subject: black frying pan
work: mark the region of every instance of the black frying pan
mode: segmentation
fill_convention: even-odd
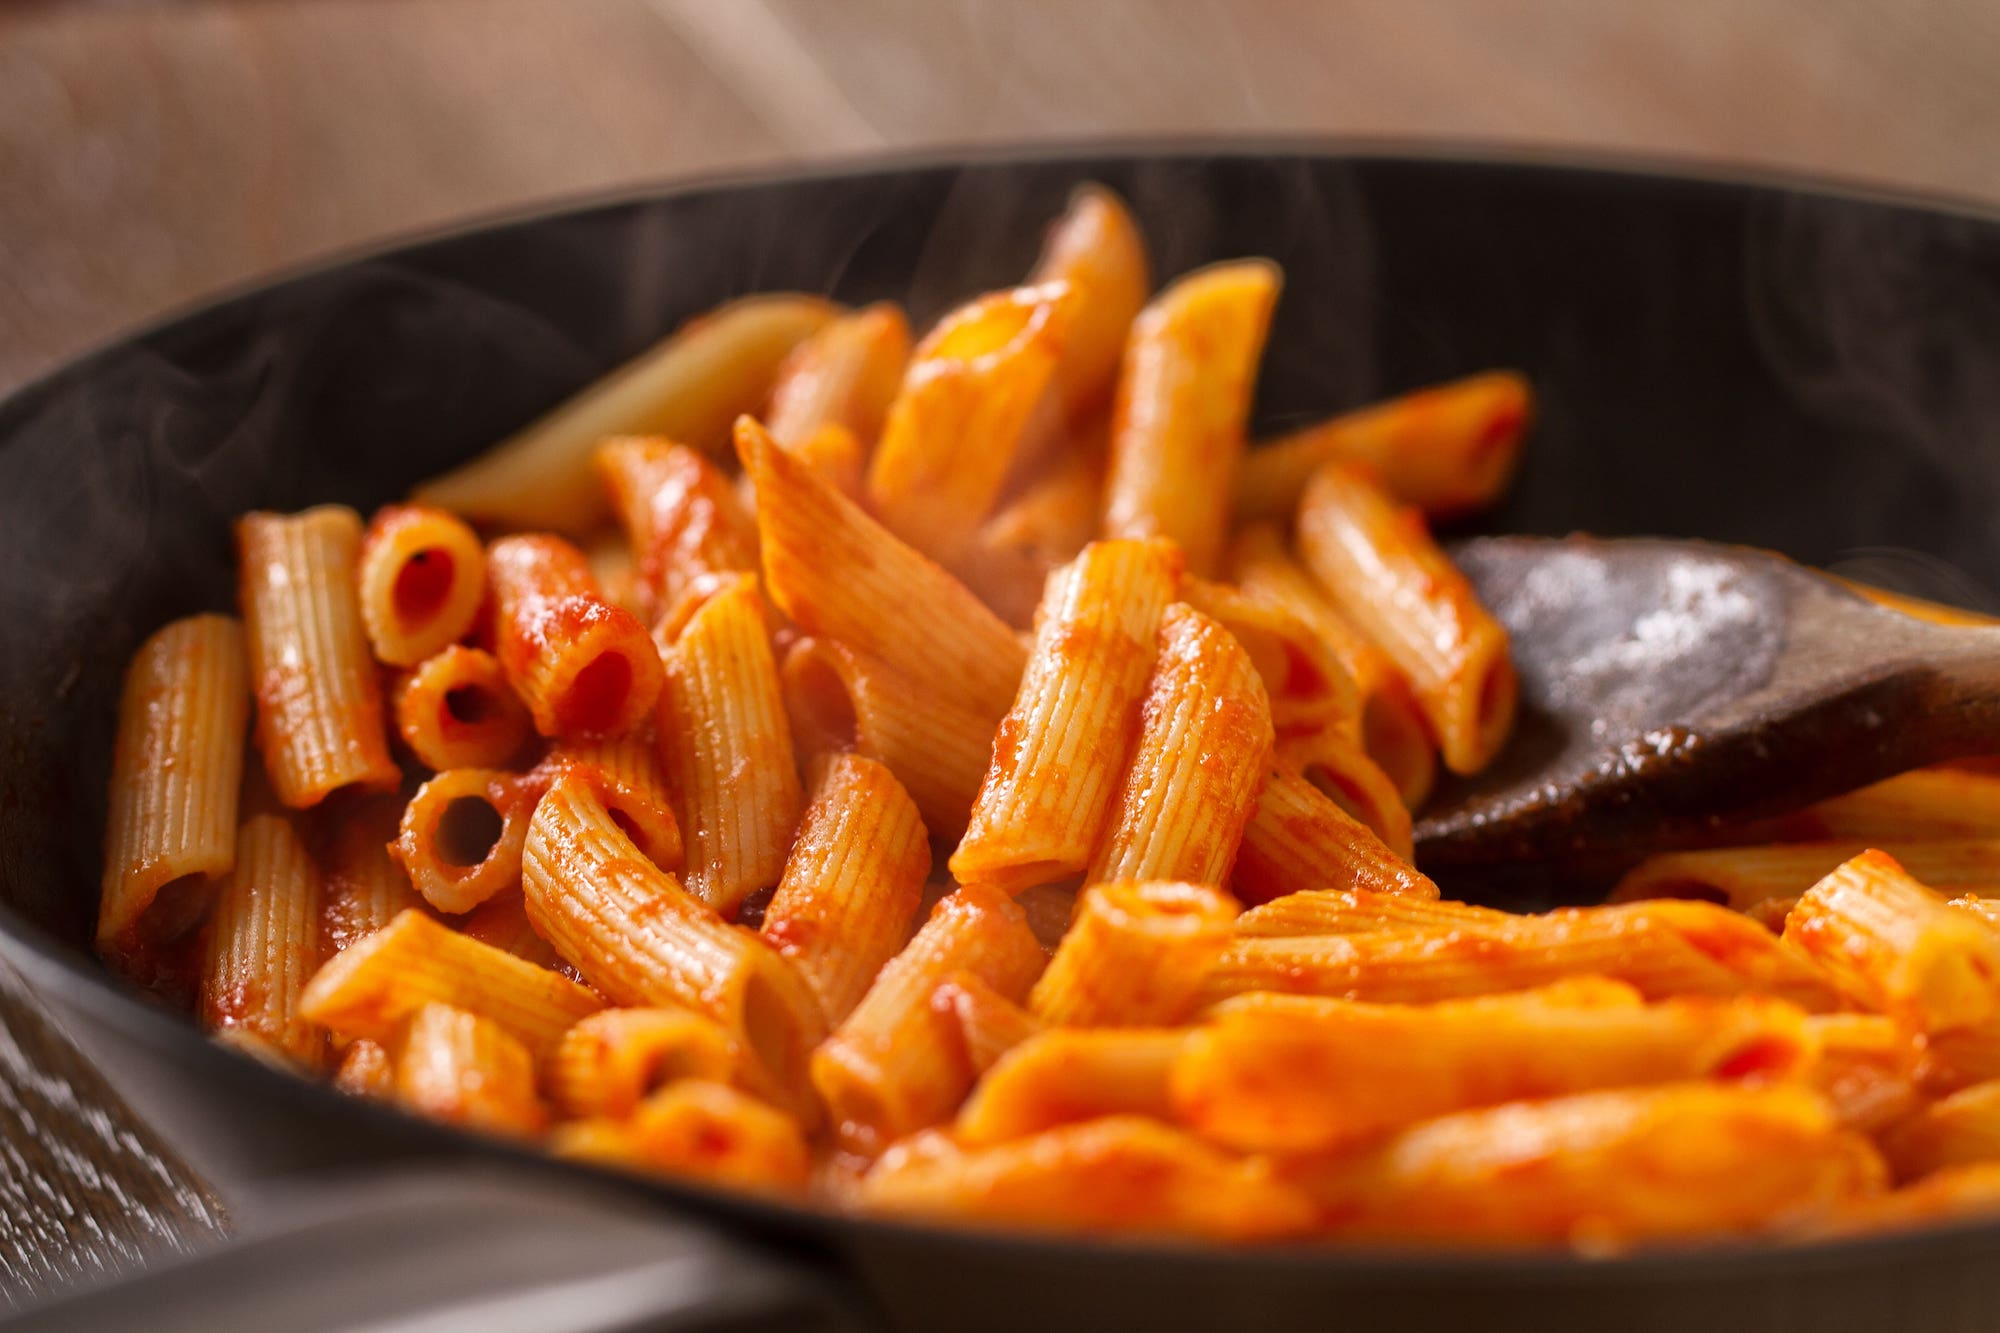
[[[852,301],[898,297],[920,321],[971,291],[1015,281],[1076,182],[1102,179],[1131,199],[1163,275],[1223,256],[1272,255],[1288,275],[1259,395],[1264,428],[1495,364],[1525,369],[1543,407],[1519,485],[1491,527],[1532,532],[1655,533],[1754,543],[1933,596],[1989,608],[2000,579],[2000,223],[1976,213],[1794,185],[1659,176],[1526,162],[1321,153],[1286,144],[908,165],[672,191],[489,226],[335,266],[234,298],[121,343],[20,392],[0,412],[0,927],[49,996],[165,1070],[185,1104],[279,1163],[521,1155],[308,1086],[206,1043],[190,1023],[125,995],[89,957],[105,779],[121,668],[142,636],[167,618],[232,602],[228,520],[243,509],[340,500],[367,507],[476,452],[697,311],[750,290],[801,287]],[[722,1234],[854,1277],[857,1300],[905,1327],[1292,1327],[1537,1329],[1967,1329],[2000,1327],[2000,1223],[1835,1245],[1716,1250],[1595,1263],[1560,1257],[1230,1251],[1009,1237],[843,1219],[670,1184],[629,1182],[628,1191],[713,1221]]]

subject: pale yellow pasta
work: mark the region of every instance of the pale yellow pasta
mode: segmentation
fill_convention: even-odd
[[[864,486],[869,503],[889,529],[918,550],[948,564],[965,547],[996,501],[1032,416],[1048,388],[1072,316],[1071,289],[1065,281],[987,294],[946,315],[917,346],[885,420]]]
[[[266,814],[246,821],[238,832],[234,864],[218,887],[201,966],[198,1013],[207,1030],[246,1037],[307,1070],[317,1071],[326,1063],[326,1032],[305,1010],[301,995],[319,963],[321,884],[318,870],[287,816]]]
[[[663,435],[719,454],[737,415],[758,408],[770,390],[778,367],[795,346],[835,317],[838,308],[815,297],[781,293],[745,297],[691,320],[662,342],[592,384],[472,461],[417,488],[417,498],[477,521],[519,529],[547,529],[581,536],[605,516],[604,499],[591,472],[591,455],[607,436],[644,434]]]
[[[1419,1124],[1365,1151],[1295,1160],[1280,1175],[1314,1197],[1322,1231],[1340,1237],[1511,1247],[1564,1244],[1604,1252],[1644,1242],[1762,1233],[1819,1222],[1883,1188],[1885,1172],[1879,1156],[1865,1138],[1840,1130],[1818,1096],[1797,1087],[1747,1088],[1695,1083],[1602,1092],[1463,1112]]]
[[[1798,895],[1873,845],[1904,867],[1908,874],[1940,895],[1986,891],[2000,894],[2000,837],[1873,843],[1862,841],[1787,843],[1664,853],[1650,857],[1620,878],[1608,900],[1627,901],[1653,897],[1702,897],[1744,912],[1769,899]]]
[[[1113,811],[1112,802],[1133,742],[1132,721],[1147,690],[1163,613],[1176,592],[1180,556],[1170,543],[1151,541],[1095,542],[1051,579],[1040,611],[1034,645],[1013,706],[1000,726],[966,834],[949,861],[958,880],[988,884],[1010,892],[1076,875],[1084,869]]]
[[[546,1082],[551,1099],[565,1116],[624,1119],[651,1093],[678,1079],[703,1079],[727,1082],[737,1077],[742,1063],[738,1044],[717,1021],[683,1008],[635,1007],[602,1010],[581,1020],[565,1034],[548,1065]]]
[[[1104,407],[1111,396],[1132,323],[1144,306],[1153,285],[1143,236],[1124,201],[1103,185],[1088,183],[1075,190],[1063,215],[1051,226],[1030,283],[1067,282],[1073,291],[1074,316],[1051,383],[1052,395],[1064,415],[1073,420]]]
[[[1132,323],[1119,376],[1105,498],[1104,534],[1115,537],[1168,537],[1181,544],[1193,573],[1208,574],[1217,570],[1223,552],[1256,372],[1281,282],[1279,267],[1265,260],[1246,260],[1209,266],[1179,278],[1162,290]]]
[[[239,790],[249,697],[246,649],[241,624],[225,616],[199,615],[171,623],[148,638],[135,655],[125,675],[112,760],[100,904],[96,932],[97,948],[108,957],[128,961],[187,931],[214,895],[210,878],[227,873],[235,858]]]
[[[756,488],[766,589],[773,600],[805,633],[832,637],[883,661],[904,676],[924,680],[955,707],[997,722],[1011,704],[1025,663],[1026,651],[1005,624],[948,572],[882,526],[803,463],[777,446],[758,423],[745,417],[737,427],[737,448]]]
[[[273,790],[287,807],[308,808],[343,786],[392,789],[400,777],[390,755],[379,679],[363,628],[355,579],[361,528],[357,514],[341,506],[324,506],[293,515],[251,513],[236,522],[240,598],[248,640],[251,682],[257,703],[257,740]]]
[[[533,798],[517,775],[494,769],[457,769],[438,774],[417,790],[404,810],[398,834],[389,851],[424,900],[440,912],[462,915],[518,883]]]
[[[1306,891],[1349,889],[1427,900],[1438,898],[1437,886],[1386,845],[1373,831],[1352,816],[1289,765],[1279,763],[1269,766],[1242,837],[1231,883],[1238,898],[1252,904]]]
[[[685,1078],[654,1093],[625,1120],[589,1119],[558,1126],[550,1146],[559,1156],[708,1181],[760,1193],[795,1194],[806,1188],[812,1162],[804,1134],[798,1120],[722,1082]]]
[[[1512,476],[1532,413],[1532,393],[1524,377],[1512,371],[1492,371],[1420,390],[1352,411],[1258,445],[1245,460],[1235,500],[1239,518],[1283,518],[1291,513],[1315,470],[1323,463],[1335,460],[1368,466],[1397,499],[1443,517],[1492,504]]]
[[[462,519],[428,505],[385,505],[371,519],[361,545],[357,575],[360,610],[376,659],[390,666],[414,666],[460,640],[470,631],[485,593],[485,551],[477,535]]]
[[[527,1137],[538,1135],[548,1124],[548,1112],[536,1089],[534,1061],[527,1048],[498,1024],[474,1012],[431,1001],[416,1009],[393,1045],[395,1100],[428,1118],[486,1133]]]
[[[310,981],[299,1003],[302,1016],[349,1040],[392,1041],[399,1027],[423,1005],[434,1002],[481,1014],[521,1040],[538,1059],[553,1051],[565,1032],[581,1018],[603,1007],[604,1001],[591,990],[563,976],[454,931],[413,909],[399,914],[388,926],[358,941],[326,963]]]
[[[1784,938],[1817,961],[1850,996],[1874,1010],[1888,1014],[1911,1031],[1933,1034],[1972,1028],[2000,1016],[2000,931],[1974,916],[1951,908],[1944,899],[1911,878],[1894,860],[1878,851],[1867,851],[1844,863],[1808,890],[1785,922]]]
[[[751,931],[732,926],[639,853],[585,780],[567,774],[553,785],[535,810],[524,855],[523,884],[530,920],[556,950],[614,1005],[685,1006],[719,1021],[777,1086],[791,1091],[802,1084],[805,1059],[826,1028],[815,996],[791,966]]]
[[[640,617],[650,625],[674,614],[684,597],[708,576],[756,570],[758,558],[757,531],[733,485],[714,462],[695,449],[660,438],[623,437],[606,440],[595,452],[595,465],[620,520],[633,558],[633,589]]]
[[[1429,899],[1398,892],[1360,888],[1348,890],[1305,890],[1274,898],[1237,916],[1233,929],[1238,936],[1296,937],[1435,929],[1463,932],[1504,931],[1515,918],[1511,913],[1454,902]]]
[[[896,1138],[944,1120],[963,1097],[974,1076],[968,1060],[952,1039],[949,1018],[932,1005],[935,991],[956,973],[971,973],[1011,1000],[1023,999],[1044,964],[1044,957],[1019,908],[1005,894],[978,886],[965,886],[943,899],[907,946],[883,967],[861,1001],[812,1056],[811,1075],[842,1140],[855,1149],[874,1153]]]
[[[1763,927],[1717,905],[1691,901],[1659,900],[1516,917],[1492,930],[1464,931],[1455,924],[1354,935],[1237,938],[1207,980],[1203,994],[1209,1003],[1258,990],[1395,1003],[1417,1003],[1535,987],[1566,978],[1599,975],[1627,982],[1652,1000],[1681,995],[1771,994],[1815,1013],[1839,1007],[1841,996],[1825,972]]]
[[[1124,1027],[1164,1026],[1186,1019],[1209,971],[1229,943],[1239,905],[1225,893],[1209,885],[1160,882],[1115,882],[1089,886],[1077,901],[1074,921],[1028,999],[1030,1010],[1049,1025]]]
[[[1415,1006],[1361,1003],[1299,996],[1245,996],[1188,1037],[1172,1075],[1173,1116],[1205,1138],[1242,1151],[1309,1152],[1350,1146],[1432,1116],[1486,1106],[1611,1088],[1706,1078],[1771,1080],[1798,1074],[1814,1055],[1805,1015],[1792,1004],[1759,996],[1681,998],[1643,1006],[1636,990],[1609,981],[1572,981],[1540,990]],[[1564,993],[1581,986],[1613,992],[1572,1003]]]
[[[1008,1052],[1042,1030],[1042,1024],[1033,1014],[974,973],[954,972],[932,993],[931,1004],[934,1011],[949,1017],[974,1076],[983,1076]]]
[[[1393,780],[1376,764],[1352,733],[1337,727],[1329,727],[1280,736],[1275,750],[1280,761],[1294,770],[1362,824],[1366,825],[1396,856],[1408,862],[1414,855],[1413,820]]]
[[[1190,1033],[1182,1028],[1134,1028],[1116,1030],[1055,1028],[1023,1040],[996,1063],[966,1101],[952,1127],[953,1138],[966,1147],[978,1147],[1022,1138],[1060,1125],[1127,1113],[1166,1121],[1172,1117],[1171,1075]]]
[[[1370,757],[1393,779],[1407,808],[1416,809],[1429,794],[1437,774],[1436,744],[1406,676],[1379,647],[1360,632],[1335,607],[1312,574],[1294,560],[1277,525],[1256,522],[1239,530],[1231,546],[1229,572],[1244,591],[1275,601],[1309,627],[1314,637],[1345,667],[1360,693],[1362,742]]]
[[[864,1211],[893,1216],[992,1223],[1032,1229],[1082,1233],[1176,1235],[1240,1242],[1298,1236],[1312,1227],[1312,1208],[1301,1193],[1275,1179],[1266,1164],[1226,1156],[1177,1130],[1138,1116],[1114,1116],[1058,1128],[970,1153],[944,1149],[887,1155],[861,1182],[855,1201]]]
[[[1114,812],[1091,858],[1086,879],[1093,882],[1154,879],[1221,885],[1228,873],[1267,772],[1273,737],[1268,701],[1247,653],[1219,624],[1178,602],[1163,615],[1156,664],[1146,690],[1134,752],[1114,798]]]
[[[397,679],[392,693],[396,729],[405,746],[421,763],[435,771],[459,768],[489,768],[503,766],[520,753],[533,727],[526,707],[512,691],[496,658],[483,650],[454,643]]]
[[[908,940],[932,861],[929,841],[914,803],[886,766],[857,754],[830,755],[814,763],[812,794],[761,927],[764,938],[795,965],[814,990],[830,1023],[838,1023],[854,1009],[880,969]]]
[[[892,302],[879,302],[835,319],[794,348],[779,370],[771,395],[767,423],[776,441],[795,451],[807,450],[816,435],[829,424],[840,427],[865,446],[875,442],[900,384],[911,353],[911,336],[904,312]],[[829,478],[852,493],[860,477],[829,473]]]
[[[796,640],[786,651],[781,670],[783,693],[796,747],[803,754],[836,753],[850,750],[883,763],[905,788],[934,838],[955,838],[964,831],[991,754],[996,720],[961,704],[953,691],[931,676],[907,677],[886,663],[834,639],[807,637]]]
[[[661,764],[685,820],[685,889],[725,917],[732,917],[745,896],[778,883],[800,812],[802,795],[780,683],[761,600],[753,575],[724,575],[670,640],[663,630],[660,656],[667,674],[655,723]]]
[[[1478,601],[1471,585],[1439,549],[1416,510],[1398,508],[1365,473],[1335,462],[1318,469],[1307,487],[1297,515],[1300,554],[1342,615],[1382,648],[1408,678],[1439,745],[1446,767],[1459,774],[1476,773],[1498,753],[1512,726],[1519,689],[1505,630]]]

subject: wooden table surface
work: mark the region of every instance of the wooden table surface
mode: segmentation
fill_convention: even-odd
[[[1981,0],[1688,0],[1646,5],[1584,0],[315,0],[226,3],[18,3],[0,4],[0,391],[135,323],[268,271],[388,236],[579,192],[844,155],[1006,141],[1218,132],[1446,139],[1633,153],[1790,169],[2000,201],[2000,161],[1988,131],[2000,118],[2000,9]],[[197,1241],[223,1223],[200,1186],[175,1187],[172,1153],[137,1126],[0,974],[0,1246],[0,1309],[13,1297],[117,1264],[141,1246]],[[141,1185],[106,1194],[104,1174],[123,1165]]]

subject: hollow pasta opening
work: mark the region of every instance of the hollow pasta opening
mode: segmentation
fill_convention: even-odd
[[[559,711],[561,725],[565,732],[600,733],[612,730],[621,719],[633,681],[632,665],[622,652],[607,651],[594,658],[577,673],[564,695]]]
[[[464,868],[476,867],[485,861],[499,842],[504,828],[503,818],[491,802],[479,796],[461,796],[450,801],[438,819],[435,847],[440,859],[448,865]]]
[[[423,625],[438,614],[448,599],[456,580],[456,563],[449,551],[433,547],[418,550],[411,555],[397,572],[392,595],[396,617],[405,628],[415,628]]]
[[[446,690],[443,699],[443,708],[450,719],[465,726],[479,726],[496,718],[501,712],[500,702],[487,687],[475,684],[466,684]]]

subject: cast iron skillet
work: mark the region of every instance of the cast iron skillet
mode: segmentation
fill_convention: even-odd
[[[88,955],[106,772],[120,670],[141,637],[169,617],[232,604],[228,519],[245,508],[377,503],[478,450],[697,311],[744,292],[782,287],[906,301],[919,322],[967,293],[1017,279],[1075,183],[1101,179],[1132,201],[1163,275],[1230,255],[1269,254],[1287,273],[1258,407],[1263,428],[1495,364],[1525,369],[1543,404],[1524,471],[1494,530],[1663,534],[1755,543],[1953,601],[1991,607],[2000,554],[2000,223],[1980,213],[1807,187],[1510,161],[1321,151],[1297,144],[1228,145],[853,170],[677,190],[489,226],[338,265],[236,297],[113,346],[21,392],[0,408],[0,924],[52,999],[156,1055],[199,1109],[298,1162],[517,1153],[308,1087],[205,1043],[191,1025],[120,992]],[[1469,1320],[1482,1329],[1991,1327],[2000,1317],[2000,1223],[1835,1245],[1729,1249],[1594,1262],[1548,1257],[1227,1250],[1034,1239],[848,1220],[665,1183],[628,1185],[662,1205],[710,1218],[724,1234],[853,1276],[860,1301],[904,1327],[1430,1327]]]

